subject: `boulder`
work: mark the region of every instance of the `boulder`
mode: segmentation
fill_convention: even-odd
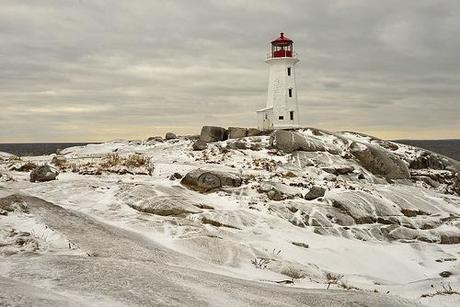
[[[376,222],[378,218],[382,218],[401,216],[403,215],[393,202],[382,199],[364,191],[339,191],[341,192],[329,193],[326,198],[332,201],[332,206],[347,214],[353,218],[357,224],[367,224]]]
[[[55,180],[58,175],[58,172],[54,172],[48,165],[42,165],[33,170],[30,174],[30,181],[33,182],[44,182],[48,181]]]
[[[335,175],[345,175],[353,172],[354,170],[353,166],[347,165],[343,165],[345,166],[333,166],[320,168],[324,171]]]
[[[153,136],[155,137],[151,137],[147,138],[146,142],[148,143],[159,142],[163,142],[163,138],[160,136]]]
[[[358,160],[360,164],[374,175],[381,176],[388,180],[397,179],[410,179],[410,174],[407,165],[399,158],[395,155],[387,151],[371,145],[366,145],[361,143],[353,142],[350,146],[350,150],[354,157]]]
[[[14,194],[6,197],[0,198],[0,210],[2,210],[5,212],[18,212],[29,213],[29,208],[26,201],[24,196],[19,194]]]
[[[20,158],[12,154],[4,152],[0,152],[0,161],[17,160]]]
[[[28,161],[25,162],[20,160],[17,162],[11,163],[9,166],[9,170],[23,172],[28,172],[33,170],[37,168],[37,166],[35,163]]]
[[[207,143],[204,142],[200,140],[198,140],[193,143],[192,147],[194,151],[201,151],[207,149]]]
[[[266,193],[269,199],[279,201],[286,199],[292,199],[296,197],[302,197],[302,195],[298,189],[278,182],[270,182],[262,182],[258,188],[258,193]]]
[[[247,136],[258,136],[262,134],[262,131],[258,129],[254,128],[248,128],[247,131]]]
[[[226,129],[221,127],[211,126],[203,126],[201,130],[200,139],[202,141],[206,143],[222,141],[226,140],[228,138],[228,134]]]
[[[183,176],[179,173],[176,172],[172,174],[169,178],[170,180],[174,180],[183,178]]]
[[[249,148],[248,144],[245,142],[239,140],[230,142],[227,144],[227,148],[232,149],[239,149],[244,150]]]
[[[456,177],[454,181],[454,190],[460,197],[460,173],[458,173],[457,172]]]
[[[233,139],[242,138],[247,136],[247,130],[246,128],[234,127],[229,127],[228,130],[228,137],[229,139]]]
[[[238,175],[230,173],[218,171],[213,171],[201,169],[196,169],[184,175],[186,176],[181,180],[181,184],[182,184],[194,190],[201,192],[207,192],[218,189],[225,186],[232,187],[239,187],[242,183],[242,179]]]
[[[325,147],[319,140],[307,137],[295,131],[283,130],[276,130],[271,134],[270,139],[270,146],[274,147],[287,153],[298,151],[326,151]]]
[[[422,151],[412,162],[411,160],[409,167],[413,169],[434,169],[441,170],[445,169],[445,166],[442,160],[435,154],[431,152],[427,151]]]
[[[306,194],[304,198],[307,200],[313,200],[317,198],[322,197],[325,195],[326,189],[322,187],[316,186],[312,186],[308,193]]]
[[[177,139],[177,135],[171,132],[167,132],[165,136],[165,139],[168,140]]]
[[[141,212],[163,216],[184,216],[188,214],[195,214],[203,211],[196,207],[194,202],[181,195],[159,195],[155,188],[148,185],[141,185],[131,186],[123,190],[116,195],[123,203],[136,210]]]

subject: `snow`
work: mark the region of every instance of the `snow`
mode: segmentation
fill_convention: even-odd
[[[69,169],[60,172],[58,180],[41,183],[29,183],[27,173],[8,171],[7,164],[0,161],[2,172],[14,180],[0,182],[0,197],[16,193],[38,197],[29,200],[31,208],[30,213],[10,212],[4,216],[0,215],[0,243],[8,241],[10,231],[30,233],[39,246],[36,250],[24,250],[14,245],[0,246],[0,302],[15,302],[17,295],[27,296],[26,303],[45,299],[50,305],[155,305],[302,305],[310,299],[310,305],[329,306],[347,301],[360,301],[367,306],[410,306],[412,301],[431,306],[452,306],[460,303],[460,295],[439,295],[421,298],[423,294],[434,293],[448,282],[453,289],[460,290],[460,244],[439,244],[439,235],[449,233],[455,235],[459,233],[460,197],[446,194],[414,183],[388,183],[372,174],[354,161],[344,157],[350,142],[375,143],[372,138],[349,132],[319,135],[306,129],[303,134],[314,138],[327,148],[339,150],[338,156],[327,152],[294,153],[290,155],[278,154],[268,149],[268,136],[245,138],[245,142],[262,144],[262,150],[223,150],[231,141],[213,143],[203,152],[191,151],[192,140],[183,139],[161,142],[134,142],[120,141],[69,148],[60,153],[71,163],[83,164],[89,161],[98,162],[109,154],[116,153],[122,157],[137,153],[148,157],[154,166],[152,175],[116,174],[104,171],[99,175],[82,175]],[[250,179],[241,186],[203,194],[186,189],[178,180],[169,180],[174,171],[183,175],[199,167],[236,173]],[[376,234],[377,224],[359,223],[349,216],[350,225],[337,221],[345,218],[333,201],[341,202],[353,217],[385,217],[397,219],[401,225],[411,225],[401,229],[434,238],[432,243],[416,240],[386,240]],[[328,189],[323,199],[309,201],[299,198],[273,202],[257,190],[261,182],[270,182],[305,194],[313,183]],[[321,168],[349,166],[355,168],[351,174],[334,176]],[[143,211],[160,207],[174,208],[171,214],[151,214]],[[399,144],[396,153],[410,157],[416,150]],[[53,156],[25,158],[36,163],[50,163]],[[257,268],[250,262],[256,259],[268,259],[267,268]],[[290,275],[304,277],[295,279],[294,285],[277,285],[276,281],[291,280]],[[443,270],[454,274],[446,279],[438,276]],[[404,216],[403,210],[420,212],[415,216]],[[437,226],[433,229],[421,229],[427,222]],[[338,276],[337,281],[329,285],[331,276]],[[356,178],[360,172],[367,178],[360,180]],[[399,228],[389,230],[395,235]],[[293,244],[304,243],[308,248]]]

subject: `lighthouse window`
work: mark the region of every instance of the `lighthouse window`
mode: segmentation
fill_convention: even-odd
[[[294,111],[290,111],[290,119],[291,121],[294,120]]]
[[[288,91],[289,97],[292,97],[292,90],[291,87]]]
[[[290,76],[291,76],[291,67],[288,67],[287,70],[287,75]]]
[[[279,120],[284,120],[284,116],[279,116]]]

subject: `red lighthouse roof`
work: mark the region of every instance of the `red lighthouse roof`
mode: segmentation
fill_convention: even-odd
[[[292,44],[294,42],[286,36],[285,37],[283,32],[281,32],[279,37],[272,41],[271,42],[272,45],[280,46],[284,46]]]
[[[293,55],[293,41],[287,37],[281,32],[279,37],[272,41],[271,42],[271,57],[274,58],[292,57]]]

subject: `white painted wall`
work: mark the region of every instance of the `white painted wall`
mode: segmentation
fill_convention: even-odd
[[[266,108],[258,111],[259,114],[262,113],[269,115],[272,124],[274,129],[281,128],[294,128],[299,126],[299,110],[297,96],[295,65],[299,60],[293,57],[285,57],[281,58],[270,58],[265,61],[269,66],[269,78]],[[258,125],[259,129],[267,129],[265,124],[260,120],[266,117],[263,115],[258,115]],[[290,120],[290,112],[294,111],[294,119]],[[288,74],[288,67],[292,68],[290,76]],[[292,89],[292,97],[289,97],[289,89]],[[284,116],[284,119],[280,120],[280,116]]]

